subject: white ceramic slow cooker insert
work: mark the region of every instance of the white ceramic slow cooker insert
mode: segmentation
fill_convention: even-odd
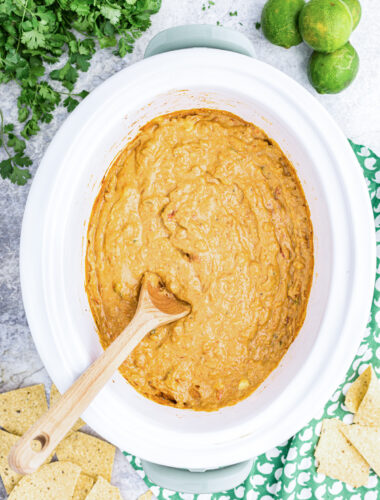
[[[315,268],[311,293],[305,322],[298,336],[277,368],[255,393],[238,404],[211,413],[177,409],[160,405],[141,396],[117,372],[82,417],[93,429],[120,448],[152,462],[182,468],[213,468],[246,460],[286,440],[318,412],[343,378],[360,342],[368,316],[374,281],[375,245],[372,213],[366,186],[355,157],[344,135],[323,107],[303,88],[287,76],[270,66],[241,54],[206,48],[196,48],[176,51],[151,57],[125,69],[106,81],[90,94],[66,120],[49,147],[37,172],[26,207],[21,244],[21,276],[24,304],[33,337],[41,357],[51,377],[61,391],[65,390],[102,351],[84,289],[84,262],[88,219],[103,177],[116,154],[137,132],[139,128],[155,116],[178,110],[205,107],[230,111],[260,127],[279,144],[296,169],[309,203],[314,230]]]

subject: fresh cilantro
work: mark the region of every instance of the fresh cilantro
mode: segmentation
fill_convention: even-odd
[[[238,14],[238,12],[236,11],[231,12],[233,11],[229,12],[229,14],[231,17],[239,15]]]
[[[80,72],[88,71],[93,56],[97,48],[114,47],[114,53],[121,57],[132,52],[135,40],[150,26],[150,17],[160,9],[162,0],[0,0],[0,84],[14,81],[19,85],[20,91],[17,101],[19,123],[22,124],[21,137],[15,134],[13,125],[4,123],[3,116],[0,109],[0,150],[1,154],[0,169],[0,176],[20,185],[25,184],[30,177],[28,167],[32,162],[24,153],[27,139],[39,132],[41,123],[50,123],[55,109],[61,102],[70,113],[88,93],[85,89],[78,93],[73,93]],[[57,69],[50,71],[48,65],[58,62],[63,57],[63,64]],[[210,0],[207,7],[215,3]]]
[[[258,31],[261,27],[261,23],[260,22],[257,22],[256,21],[255,26]]]

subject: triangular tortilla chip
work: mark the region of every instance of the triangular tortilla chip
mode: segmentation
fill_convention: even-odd
[[[362,401],[368,389],[369,384],[372,376],[372,368],[370,364],[365,371],[354,381],[348,390],[346,394],[345,400],[345,404],[349,411],[353,413],[357,412]]]
[[[35,472],[29,475],[24,476],[14,488],[7,500],[71,500],[74,490],[77,481],[80,473],[80,467],[67,462],[54,462],[42,466]]]
[[[151,500],[151,499],[153,496],[153,494],[151,490],[148,490],[148,491],[144,493],[144,494],[139,497],[138,496],[138,500]]]
[[[56,402],[61,398],[61,395],[54,383],[51,386],[50,393],[50,397],[49,402],[50,406]],[[72,431],[76,431],[86,424],[85,423],[80,417],[75,423],[72,428],[70,432]]]
[[[11,448],[20,437],[9,433],[5,431],[0,431],[0,474],[7,494],[9,494],[17,483],[18,483],[23,476],[13,471],[10,467],[8,463],[8,456]]]
[[[362,486],[366,484],[369,478],[369,465],[360,454],[344,436],[341,431],[348,426],[336,419],[324,419],[322,425],[321,435],[315,452],[315,456],[319,463],[317,472],[338,480],[344,481],[354,487]]]
[[[81,473],[76,484],[72,500],[85,500],[92,488],[94,483],[94,479],[91,477],[85,474]]]
[[[347,392],[345,402],[346,405],[349,410],[355,413],[354,418],[354,423],[371,426],[380,426],[380,383],[371,365],[369,365],[365,371],[361,374],[351,386]]]
[[[56,454],[59,460],[75,463],[82,468],[82,472],[96,479],[98,475],[110,481],[111,479],[115,451],[115,447],[104,441],[84,433],[80,432],[74,432],[64,439],[56,448]]]
[[[355,424],[343,428],[342,431],[345,436],[353,445],[363,457],[378,476],[380,476],[380,428],[365,426]]]
[[[123,500],[120,493],[119,489],[117,487],[113,486],[103,478],[99,476],[95,484],[86,498],[86,500]]]
[[[3,481],[4,486],[7,493],[9,494],[17,483],[20,481],[23,476],[13,471],[9,466],[8,461],[8,457],[10,450],[12,447],[20,437],[16,435],[0,430],[0,475]],[[42,444],[37,441],[32,441],[32,449],[40,449]],[[54,453],[47,459],[45,463],[50,462]]]
[[[367,373],[364,381],[361,385],[360,393],[366,388],[365,393],[354,416],[354,423],[363,425],[379,427],[380,425],[380,383],[375,374],[371,366],[366,370]],[[364,375],[364,371],[362,375]]]
[[[44,386],[43,384],[31,386],[19,389],[0,394],[0,426],[9,432],[20,436],[26,432],[48,409]]]

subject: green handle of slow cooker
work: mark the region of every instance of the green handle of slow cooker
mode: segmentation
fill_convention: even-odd
[[[243,483],[247,478],[252,469],[253,459],[244,462],[212,470],[191,470],[179,469],[155,464],[142,460],[141,462],[144,470],[150,481],[166,489],[186,493],[200,494],[203,493],[215,493],[232,489]]]
[[[146,474],[152,482],[167,489],[196,494],[217,492],[233,488],[245,481],[252,468],[253,459],[244,462],[212,470],[188,470],[168,467],[142,460],[142,465]],[[149,43],[144,54],[145,58],[169,51],[198,47],[205,47],[231,51],[254,57],[255,53],[252,43],[243,34],[227,28],[211,25],[184,25],[167,29],[157,34]]]
[[[219,26],[202,24],[196,25],[185,25],[169,28],[159,33],[149,42],[144,55],[145,58],[166,52],[182,49],[198,47],[205,47],[231,51],[254,57],[255,53],[254,47],[248,38],[241,33],[231,29]]]

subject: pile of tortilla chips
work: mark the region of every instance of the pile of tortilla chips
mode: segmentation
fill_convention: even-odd
[[[319,464],[317,471],[328,476],[345,482],[354,487],[365,486],[368,481],[370,467],[380,477],[380,383],[370,365],[366,370],[356,379],[347,392],[344,405],[354,414],[353,425],[347,425],[337,419],[325,419],[322,423],[321,436],[315,451],[315,456]]]
[[[18,439],[48,408],[44,386],[41,384],[0,394],[0,427],[4,430],[0,430],[0,475],[6,491],[9,495],[9,500],[112,500],[122,500],[119,490],[110,484],[115,453],[115,447],[108,443],[77,430],[85,424],[80,418],[54,452],[58,461],[51,462],[52,457],[34,473],[23,476],[14,472],[9,466],[7,459],[10,449]],[[54,403],[60,396],[54,384],[51,389],[50,404]]]

